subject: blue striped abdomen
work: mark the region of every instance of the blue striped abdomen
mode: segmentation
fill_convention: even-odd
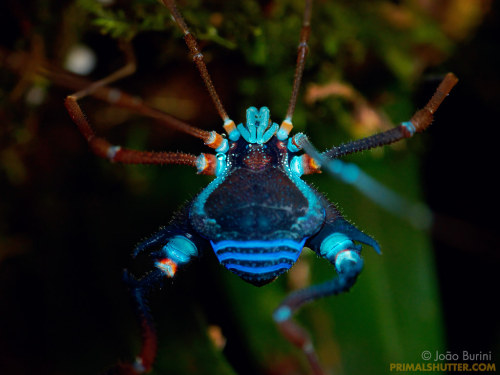
[[[215,242],[211,241],[211,244],[220,263],[228,269],[242,278],[246,281],[256,285],[261,285],[266,284],[272,281],[282,273],[288,270],[297,260],[307,239],[305,238],[300,242],[290,239],[268,240],[252,240],[242,241],[226,240]]]

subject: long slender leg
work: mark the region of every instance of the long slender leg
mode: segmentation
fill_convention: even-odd
[[[97,137],[87,120],[77,101],[89,95],[94,95],[112,103],[117,103],[124,107],[130,108],[145,115],[161,120],[167,125],[175,127],[204,140],[206,144],[218,151],[226,150],[228,142],[215,132],[209,132],[194,128],[160,111],[146,105],[141,101],[124,94],[120,91],[105,86],[130,74],[135,71],[135,59],[130,43],[122,44],[122,48],[125,52],[127,59],[127,64],[116,72],[68,96],[65,101],[65,105],[70,115],[89,144],[93,152],[99,156],[115,162],[120,162],[128,164],[180,164],[194,166],[202,173],[209,174],[214,171],[204,168],[200,170],[197,156],[183,153],[163,152],[151,152],[125,149],[119,146],[111,145],[105,138]]]
[[[313,375],[326,375],[321,366],[308,332],[292,320],[293,313],[306,303],[316,299],[332,295],[336,295],[348,291],[354,284],[363,264],[362,259],[358,257],[359,260],[354,265],[351,270],[340,273],[337,277],[330,281],[295,292],[285,299],[275,311],[273,317],[284,337],[303,351],[313,371]]]
[[[326,222],[321,231],[308,241],[307,246],[334,265],[337,273],[337,277],[327,282],[294,292],[287,297],[273,313],[273,317],[283,335],[293,344],[303,350],[311,366],[314,375],[321,375],[325,374],[320,364],[309,335],[306,331],[292,320],[293,314],[303,305],[316,299],[346,292],[355,284],[357,278],[363,267],[363,261],[360,254],[361,245],[355,245],[353,241],[357,241],[372,246],[377,252],[381,251],[376,241],[345,221],[334,207],[330,205],[326,213]]]
[[[187,25],[178,9],[174,0],[162,0],[163,4],[169,9],[175,21],[184,34],[185,41],[192,55],[192,57],[198,69],[211,98],[221,118],[224,122],[224,127],[227,133],[229,134],[235,130],[235,123],[230,119],[226,112],[209,74],[203,55],[200,50],[197,41],[191,33]]]
[[[310,24],[312,8],[312,0],[306,0],[305,5],[298,49],[297,61],[292,91],[286,116],[281,125],[276,136],[281,140],[286,139],[293,127],[292,118],[294,113],[301,82],[305,63],[306,56],[308,51],[308,41],[310,33]]]
[[[153,319],[150,313],[146,297],[147,293],[157,284],[161,282],[164,277],[163,273],[159,270],[154,270],[139,280],[133,278],[126,271],[124,277],[130,289],[130,290],[137,316],[141,329],[142,342],[140,351],[138,355],[135,359],[134,363],[120,363],[108,371],[106,375],[136,375],[151,371],[157,352],[158,341]]]
[[[348,291],[354,284],[363,266],[363,262],[359,254],[359,250],[354,245],[352,248],[346,247],[339,250],[335,257],[337,261],[334,260],[338,276],[332,280],[321,284],[297,291],[288,296],[273,313],[273,317],[277,324],[282,334],[293,344],[299,348],[302,349],[308,360],[315,375],[323,375],[325,374],[321,367],[309,334],[292,320],[293,313],[306,303],[316,299],[332,295],[336,295]]]
[[[339,146],[334,147],[322,154],[328,158],[338,158],[345,155],[386,145],[396,142],[402,139],[412,137],[415,133],[424,131],[432,122],[434,113],[458,81],[454,74],[448,73],[440,84],[431,98],[424,108],[416,112],[409,122],[404,122],[399,126],[390,130],[383,132]]]
[[[92,151],[97,155],[115,162],[120,162],[128,164],[182,164],[197,167],[197,161],[198,157],[194,155],[182,153],[164,152],[150,152],[126,149],[116,146],[110,144],[106,139],[96,136],[94,132],[74,97],[68,96],[65,102],[66,107],[73,120],[77,125],[80,131],[87,141]]]
[[[79,87],[77,92],[72,94],[67,98],[75,102],[89,95],[95,96],[100,99],[122,107],[127,108],[144,115],[157,119],[167,126],[172,127],[203,140],[206,145],[219,151],[225,151],[227,147],[227,141],[219,134],[214,131],[207,131],[196,128],[185,123],[157,109],[148,106],[141,100],[116,89],[107,87],[110,84],[129,75],[134,73],[136,69],[136,62],[132,47],[129,43],[121,42],[120,47],[124,51],[126,59],[126,64],[121,68],[115,72],[95,82],[84,86],[83,88]],[[53,72],[49,69],[41,69],[50,78],[58,79],[61,81],[68,80],[71,76],[62,72]],[[76,81],[81,85],[86,81]]]
[[[140,279],[136,279],[125,271],[125,280],[129,287],[135,306],[142,333],[142,343],[140,352],[133,363],[120,364],[111,370],[110,373],[125,375],[136,375],[151,371],[156,356],[158,344],[154,323],[147,304],[146,296],[152,288],[166,278],[173,278],[179,269],[189,263],[193,257],[199,257],[199,251],[204,245],[204,241],[198,236],[189,232],[188,215],[188,210],[186,209],[175,217],[172,224],[137,245],[133,253],[134,257],[144,250],[155,247],[161,247],[161,250],[150,253],[155,269]]]

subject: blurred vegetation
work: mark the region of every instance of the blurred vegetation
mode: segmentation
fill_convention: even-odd
[[[84,45],[94,51],[98,63],[86,78],[95,81],[125,64],[117,39],[131,42],[137,57],[137,73],[115,84],[153,105],[200,128],[220,130],[222,126],[169,12],[157,1],[36,0],[28,2],[6,1],[1,4],[0,19],[9,33],[2,33],[0,45],[0,368],[0,374],[98,374],[119,360],[130,360],[138,350],[140,336],[121,276],[123,267],[143,272],[149,264],[131,265],[129,255],[135,243],[167,223],[175,210],[198,193],[211,180],[185,167],[122,166],[110,164],[92,155],[61,104],[72,89],[49,81],[40,67],[64,68],[74,45]],[[470,0],[433,2],[422,0],[390,1],[318,1],[314,3],[310,48],[294,122],[296,131],[305,131],[319,149],[386,129],[393,122],[405,121],[431,94],[458,49],[472,39],[477,28],[490,9],[491,2]],[[340,207],[345,216],[380,242],[384,256],[365,250],[365,269],[351,293],[309,304],[298,315],[298,320],[311,331],[323,365],[332,374],[388,373],[390,363],[419,362],[422,350],[446,350],[439,292],[432,249],[428,234],[385,212],[352,189],[324,174],[306,178]],[[307,374],[309,370],[302,355],[280,336],[270,316],[273,310],[289,291],[333,277],[332,267],[305,251],[297,265],[277,282],[262,288],[251,287],[215,263],[210,253],[180,273],[176,280],[151,294],[151,304],[160,334],[160,351],[153,374]],[[274,120],[279,123],[287,108],[293,77],[304,1],[295,0],[243,1],[179,0],[179,8],[199,41],[214,82],[230,116],[237,122],[243,121],[246,107],[268,105]],[[133,148],[207,153],[201,143],[147,119],[90,98],[81,103],[95,129],[112,142]],[[413,201],[423,200],[419,173],[428,135],[423,135],[403,144],[349,158],[370,174]],[[216,346],[214,337],[226,340],[226,347]],[[422,99],[415,99],[416,88],[422,88]],[[446,127],[446,117],[439,116],[439,124]]]

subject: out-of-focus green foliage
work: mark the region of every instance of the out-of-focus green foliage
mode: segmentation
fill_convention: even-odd
[[[417,2],[409,1],[396,5],[386,1],[330,1],[315,3],[310,44],[310,51],[306,68],[323,84],[332,80],[341,80],[359,70],[370,71],[368,64],[383,72],[387,77],[383,87],[387,87],[393,82],[398,82],[408,95],[410,87],[425,69],[442,61],[453,50],[453,42],[443,31],[437,20],[431,18]],[[286,106],[291,84],[290,75],[294,68],[294,59],[302,16],[303,2],[298,0],[291,1],[279,0],[268,2],[262,7],[258,1],[249,0],[236,2],[218,1],[201,2],[197,1],[180,2],[179,6],[185,19],[195,35],[202,43],[213,42],[243,54],[245,62],[259,70],[258,77],[246,74],[240,78],[240,92],[250,98],[257,96],[281,113]],[[110,6],[91,0],[79,0],[78,4],[89,12],[89,16],[101,32],[120,38],[130,39],[147,31],[164,31],[169,33],[172,41],[179,40],[180,34],[165,7],[156,0],[123,2],[118,1]]]
[[[115,38],[131,39],[136,35],[141,32],[153,30],[164,30],[169,23],[170,15],[156,0],[148,0],[116,4],[114,5],[92,0],[79,0],[78,5],[83,9],[87,10],[93,18],[92,23],[98,27],[105,34],[109,34]]]

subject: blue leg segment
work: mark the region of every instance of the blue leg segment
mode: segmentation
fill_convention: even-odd
[[[157,351],[157,336],[155,326],[147,304],[146,295],[152,287],[158,283],[163,279],[163,273],[159,270],[155,270],[140,279],[136,279],[126,271],[124,273],[124,279],[129,288],[135,307],[141,329],[142,339],[142,343],[140,353],[135,359],[134,363],[130,364],[119,364],[120,370],[119,374],[142,374],[150,371],[153,365]]]

